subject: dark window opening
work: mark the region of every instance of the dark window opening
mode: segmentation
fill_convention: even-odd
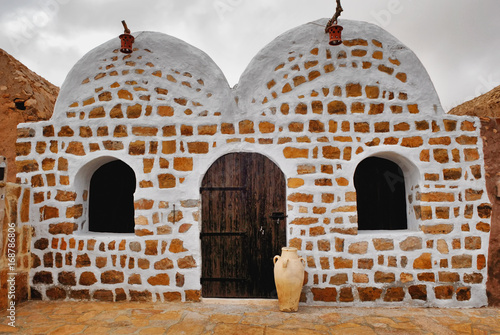
[[[89,231],[98,232],[127,233],[133,233],[135,228],[134,215],[134,199],[133,195],[135,191],[136,183],[135,173],[127,164],[119,160],[105,164],[95,171],[90,182],[89,207]]]
[[[354,184],[356,189],[357,199],[358,223],[358,230],[390,230],[407,229],[406,196],[404,174],[400,167],[395,163],[386,159],[375,157],[369,157],[362,161],[357,167],[354,176]]]
[[[14,101],[16,108],[16,109],[21,110],[26,110],[25,101],[19,99],[15,99]]]
[[[5,173],[5,169],[4,167],[0,167],[0,181],[4,181]]]

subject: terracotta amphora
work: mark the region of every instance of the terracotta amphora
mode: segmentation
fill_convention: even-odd
[[[304,279],[305,261],[302,257],[298,257],[297,249],[292,247],[283,247],[281,256],[275,256],[273,260],[274,262],[274,273],[275,283],[277,291],[280,311],[287,312],[296,312],[298,308],[300,297]]]

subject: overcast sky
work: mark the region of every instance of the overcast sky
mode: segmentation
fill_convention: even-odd
[[[331,18],[335,10],[335,0],[144,0],[0,0],[0,46],[32,70],[57,86],[61,85],[72,66],[87,52],[124,32],[120,21],[125,19],[132,32],[145,30],[162,32],[183,40],[202,50],[212,57],[225,74],[231,86],[235,85],[252,57],[262,48],[280,34],[296,26],[325,17]],[[386,29],[416,53],[428,71],[446,111],[459,104],[500,85],[500,0],[342,0],[343,12],[340,18],[372,22]]]

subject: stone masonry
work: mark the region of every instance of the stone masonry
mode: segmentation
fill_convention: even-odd
[[[18,181],[32,185],[30,220],[34,227],[31,280],[33,295],[45,299],[197,301],[201,298],[200,185],[205,172],[216,159],[229,152],[251,151],[266,155],[281,168],[287,179],[287,240],[307,261],[303,301],[309,304],[474,307],[486,305],[486,268],[491,209],[485,186],[482,146],[477,118],[445,115],[426,71],[412,52],[381,28],[363,22],[343,21],[344,44],[334,47],[328,45],[328,37],[324,32],[325,19],[297,27],[276,38],[256,55],[233,90],[215,63],[203,52],[168,35],[149,32],[135,33],[134,53],[128,55],[120,54],[118,37],[92,50],[74,66],[63,85],[50,121],[21,124],[18,128],[17,155]],[[405,175],[408,229],[403,231],[357,231],[356,193],[353,177],[357,164],[370,155],[390,159],[401,167]],[[103,164],[119,158],[134,170],[138,184],[135,193],[135,234],[107,234],[88,232],[89,181],[94,171]]]

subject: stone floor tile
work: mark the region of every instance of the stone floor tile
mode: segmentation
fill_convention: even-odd
[[[214,314],[210,316],[210,322],[217,323],[232,324],[240,322],[241,318],[242,318],[241,315],[223,314],[217,313],[219,314]]]
[[[65,325],[60,327],[49,332],[48,335],[68,335],[81,333],[86,327],[85,325]]]
[[[330,327],[330,329],[333,334],[352,335],[376,335],[376,332],[371,328],[370,327],[354,323],[344,323],[346,324],[341,324]]]
[[[166,333],[168,335],[201,335],[204,331],[206,326],[202,323],[198,323],[189,321],[189,322],[182,321],[178,323],[171,326]]]
[[[2,324],[0,324],[0,333],[16,333],[20,330],[19,329],[14,327]]]
[[[166,329],[163,327],[151,327],[149,328],[145,328],[140,330],[139,334],[142,335],[157,335],[164,334],[166,333]]]
[[[256,326],[237,324],[218,324],[214,329],[214,335],[264,335],[265,328],[260,326]]]
[[[265,334],[268,335],[286,335],[295,334],[300,335],[328,335],[329,331],[328,330],[324,331],[315,330],[308,328],[302,328],[286,329],[266,328],[266,330]]]
[[[151,321],[155,321],[174,320],[180,320],[182,316],[182,312],[180,311],[168,311],[164,312],[160,311],[160,313],[154,315],[148,318]]]

